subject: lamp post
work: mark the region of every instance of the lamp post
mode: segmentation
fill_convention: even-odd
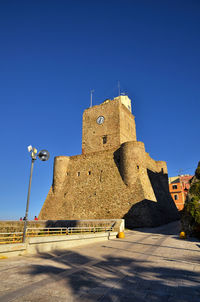
[[[40,160],[45,161],[49,159],[49,152],[46,150],[42,150],[37,153],[37,149],[33,147],[30,145],[29,147],[28,145],[28,150],[31,154],[31,166],[29,182],[28,192],[27,199],[26,210],[24,220],[25,220],[24,222],[23,239],[23,243],[25,243],[26,237],[27,220],[28,218],[29,203],[30,197],[31,186],[32,178],[33,168],[34,162],[37,158],[37,156]]]

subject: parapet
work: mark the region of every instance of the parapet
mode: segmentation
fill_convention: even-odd
[[[165,161],[156,161],[157,165],[158,171],[163,172],[163,174],[168,174],[167,165]]]
[[[118,101],[120,100],[123,105],[131,112],[132,112],[131,107],[131,101],[127,95],[121,95],[115,98],[114,99],[115,102],[117,100]]]

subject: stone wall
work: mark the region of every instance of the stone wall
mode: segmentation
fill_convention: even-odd
[[[124,220],[122,219],[105,219],[107,220],[101,219],[90,220],[86,219],[88,220],[39,220],[35,221],[29,220],[27,222],[27,228],[52,228],[56,227],[56,228],[60,227],[64,228],[71,227],[106,227],[113,228],[113,230],[118,231],[124,231]],[[12,220],[14,221],[0,221],[0,233],[6,233],[23,232],[24,228],[24,221],[16,221]]]
[[[121,200],[122,196],[126,200],[131,198],[131,192],[123,181],[120,174],[119,169],[115,161],[115,149],[100,152],[92,153],[86,155],[74,156],[70,158],[68,168],[62,188],[58,191],[55,191],[53,186],[45,202],[40,215],[40,219],[87,219],[122,218],[121,214],[127,212],[128,206],[125,202],[121,204]],[[140,195],[139,190],[138,193]]]
[[[108,104],[104,105],[95,106],[84,111],[83,116],[82,142],[82,153],[85,154],[92,152],[98,151],[107,150],[111,148],[120,146],[119,127],[119,103],[115,101],[106,103]],[[97,122],[97,118],[102,115],[104,118],[104,122],[100,126]],[[106,134],[107,140],[106,144],[103,144],[103,138]]]
[[[124,105],[124,104],[119,103],[119,114],[120,132],[120,145],[125,142],[134,141],[136,141],[136,133],[135,118],[130,112]]]
[[[54,169],[54,178],[52,186],[39,216],[39,219],[111,219],[121,218],[125,217],[127,221],[136,221],[135,212],[140,219],[139,226],[144,225],[153,225],[154,220],[158,226],[162,221],[170,221],[178,218],[176,211],[176,207],[173,209],[173,202],[168,192],[167,174],[163,173],[166,169],[166,164],[162,162],[157,166],[157,162],[154,162],[154,166],[152,170],[148,170],[148,167],[152,166],[153,160],[146,157],[146,153],[144,148],[144,144],[140,142],[130,142],[122,145],[119,149],[115,149],[91,153],[84,155],[73,156],[63,161],[63,165],[57,171],[57,175]],[[63,170],[65,171],[65,176],[59,186],[56,185],[56,179],[60,174],[64,175]],[[141,208],[136,209],[134,214],[133,206],[141,202]],[[166,217],[164,220],[157,208],[163,208],[163,213]],[[150,213],[154,213],[156,219],[149,218]],[[138,211],[142,213],[147,208],[145,215],[139,215]],[[156,176],[150,178],[148,173],[152,173]],[[160,183],[159,188],[155,189],[156,183]],[[143,204],[143,202],[149,200],[150,204]],[[148,207],[153,208],[148,214]],[[129,227],[136,225],[128,223]],[[153,202],[158,205],[152,207]],[[166,211],[170,211],[169,215],[166,215]],[[157,215],[161,220],[156,220]]]
[[[0,233],[4,233],[23,232],[24,226],[24,221],[0,221]],[[44,228],[46,227],[46,223],[43,221],[31,221],[31,220],[27,222],[27,227],[29,228],[33,228],[37,227],[40,228]]]
[[[134,116],[130,112],[122,103],[120,97],[113,100],[109,100],[105,103],[85,110],[83,114],[82,144],[82,153],[85,154],[91,152],[107,150],[114,148],[119,148],[121,144],[127,141],[136,141],[136,133]],[[104,122],[100,126],[97,122],[97,118],[102,115],[104,118]],[[104,135],[106,137],[107,141],[104,145],[103,140]]]

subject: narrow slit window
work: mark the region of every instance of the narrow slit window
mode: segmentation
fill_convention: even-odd
[[[77,172],[77,176],[80,176],[80,172]]]
[[[100,173],[100,183],[102,180],[102,176],[103,170],[101,170]]]
[[[103,136],[103,144],[106,144],[107,142],[107,136]]]
[[[137,164],[137,168],[139,171],[139,166]]]
[[[91,175],[91,171],[88,171],[88,175]]]

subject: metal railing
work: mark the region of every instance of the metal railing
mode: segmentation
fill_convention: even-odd
[[[110,232],[114,230],[113,227],[69,227],[65,228],[57,227],[49,228],[27,228],[26,233],[26,237],[34,237],[55,236],[77,235],[91,233],[106,232]],[[22,243],[23,239],[23,232],[17,232],[13,233],[0,233],[0,244],[1,244]]]
[[[0,244],[4,244],[17,243],[21,243],[22,241],[23,236],[23,232],[16,232],[14,233],[0,233]]]

